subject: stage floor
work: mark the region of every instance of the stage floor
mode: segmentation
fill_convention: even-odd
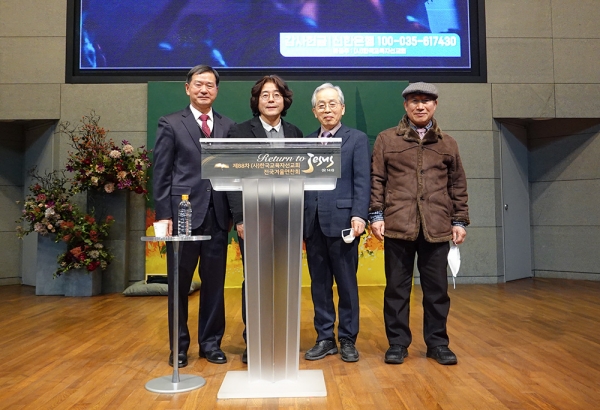
[[[189,365],[180,372],[206,378],[206,385],[196,390],[174,394],[157,394],[144,389],[148,380],[171,374],[168,364],[167,298],[163,296],[131,297],[113,294],[84,298],[69,298],[58,296],[35,296],[34,288],[23,286],[1,286],[0,294],[0,409],[278,409],[479,409],[589,409],[598,407],[600,395],[600,282],[547,279],[526,279],[506,284],[490,285],[460,285],[450,290],[451,308],[449,323],[450,346],[458,357],[458,365],[445,367],[426,357],[422,333],[421,289],[416,285],[411,304],[411,322],[413,341],[404,365],[386,365],[383,356],[388,347],[382,317],[383,287],[360,287],[361,329],[356,343],[361,359],[356,363],[344,363],[338,354],[311,363],[303,359],[304,352],[314,345],[313,310],[309,288],[302,289],[300,370],[323,370],[327,397],[217,400],[217,395],[227,372],[247,370],[241,359],[243,349],[240,289],[226,289],[227,326],[222,346],[229,360],[225,365],[212,364],[198,357],[198,345],[193,343],[189,352]],[[189,324],[193,339],[197,336],[198,291],[191,296]]]

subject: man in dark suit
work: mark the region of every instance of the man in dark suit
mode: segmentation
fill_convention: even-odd
[[[312,97],[313,113],[321,124],[320,128],[308,137],[323,138],[334,137],[342,139],[341,148],[341,175],[334,190],[326,191],[305,191],[304,234],[309,272],[311,277],[311,292],[315,311],[314,324],[317,334],[316,345],[307,351],[304,357],[308,360],[317,360],[338,352],[334,331],[336,313],[333,301],[333,280],[337,284],[339,300],[338,307],[339,318],[338,331],[342,361],[355,362],[360,358],[355,344],[359,329],[359,306],[357,282],[358,256],[358,245],[360,241],[360,235],[364,232],[368,215],[370,187],[370,158],[367,134],[358,130],[349,128],[341,123],[341,119],[345,112],[344,97],[340,88],[326,82],[315,90]],[[342,236],[342,230],[355,238],[346,238],[350,243],[345,242]]]
[[[228,233],[231,226],[231,217],[226,193],[214,191],[209,180],[202,179],[200,138],[225,138],[234,121],[212,110],[212,105],[218,94],[219,76],[216,70],[206,65],[198,65],[188,72],[185,91],[190,98],[190,105],[181,111],[159,118],[154,154],[153,193],[157,221],[168,221],[168,235],[176,235],[178,205],[183,194],[188,194],[192,207],[192,235],[210,235],[212,240],[181,242],[179,254],[179,312],[179,367],[187,366],[187,353],[190,343],[190,336],[187,324],[188,312],[188,295],[194,271],[200,259],[199,274],[201,280],[198,335],[200,357],[205,357],[212,363],[226,363],[227,359],[220,347],[225,328],[224,289]],[[174,257],[172,243],[167,241],[167,258],[169,293],[168,298],[169,329],[172,329],[173,315],[173,279]],[[169,330],[171,353],[169,361],[172,366],[172,330]]]
[[[228,136],[232,138],[270,138],[275,140],[279,138],[303,138],[303,133],[299,128],[283,120],[293,101],[293,93],[284,80],[275,75],[267,75],[256,82],[251,91],[250,106],[254,117],[246,122],[232,126]],[[240,248],[243,259],[244,249],[243,198],[241,192],[229,192],[228,194],[234,225],[238,234]],[[246,318],[245,289],[245,280],[242,284],[242,316],[245,324]],[[242,362],[247,364],[247,349],[242,356]],[[244,341],[246,339],[246,328],[243,332]]]

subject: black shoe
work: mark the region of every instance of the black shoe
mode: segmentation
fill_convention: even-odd
[[[385,354],[385,360],[384,358],[385,363],[392,364],[401,364],[404,362],[404,358],[408,357],[408,352],[406,347],[401,345],[391,344],[389,348]]]
[[[227,362],[227,359],[224,353],[221,349],[216,349],[214,350],[205,352],[201,351],[200,352],[200,357],[205,357],[209,362],[217,364],[223,364]]]
[[[349,339],[342,338],[340,341],[340,345],[341,357],[343,361],[348,362],[355,362],[359,360],[359,354],[353,342]]]
[[[308,350],[305,354],[305,360],[318,360],[323,358],[328,355],[336,354],[338,353],[338,349],[335,341],[329,340],[323,340],[316,343],[315,346]]]
[[[186,367],[188,364],[187,352],[179,352],[178,355],[178,366],[179,368]],[[169,364],[172,368],[173,364],[173,352],[171,352],[169,358]]]
[[[457,358],[455,354],[446,346],[437,346],[432,348],[428,348],[427,351],[426,356],[435,360],[440,364],[445,365],[452,365],[457,364]]]
[[[241,359],[242,363],[247,364],[247,348],[246,348],[243,353]]]

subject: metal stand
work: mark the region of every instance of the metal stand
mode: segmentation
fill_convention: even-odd
[[[178,323],[179,305],[179,279],[178,260],[179,242],[186,241],[193,241],[208,240],[212,237],[208,235],[196,235],[198,236],[181,237],[177,236],[163,237],[142,237],[141,240],[147,242],[155,242],[160,241],[169,242],[173,242],[174,254],[174,292],[173,331],[173,372],[172,376],[165,376],[153,379],[146,383],[145,388],[151,392],[168,394],[189,391],[202,387],[206,384],[206,380],[202,376],[188,375],[179,375],[178,357],[179,351],[178,343],[179,341]]]

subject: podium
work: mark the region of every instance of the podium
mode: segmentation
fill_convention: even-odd
[[[327,394],[322,370],[299,370],[300,312],[302,235],[305,190],[333,190],[341,173],[340,154],[341,138],[329,138],[325,144],[322,139],[255,139],[226,139],[202,139],[202,176],[210,179],[214,189],[220,191],[243,191],[246,299],[248,371],[228,371],[217,395],[217,399],[244,398],[321,397]]]

